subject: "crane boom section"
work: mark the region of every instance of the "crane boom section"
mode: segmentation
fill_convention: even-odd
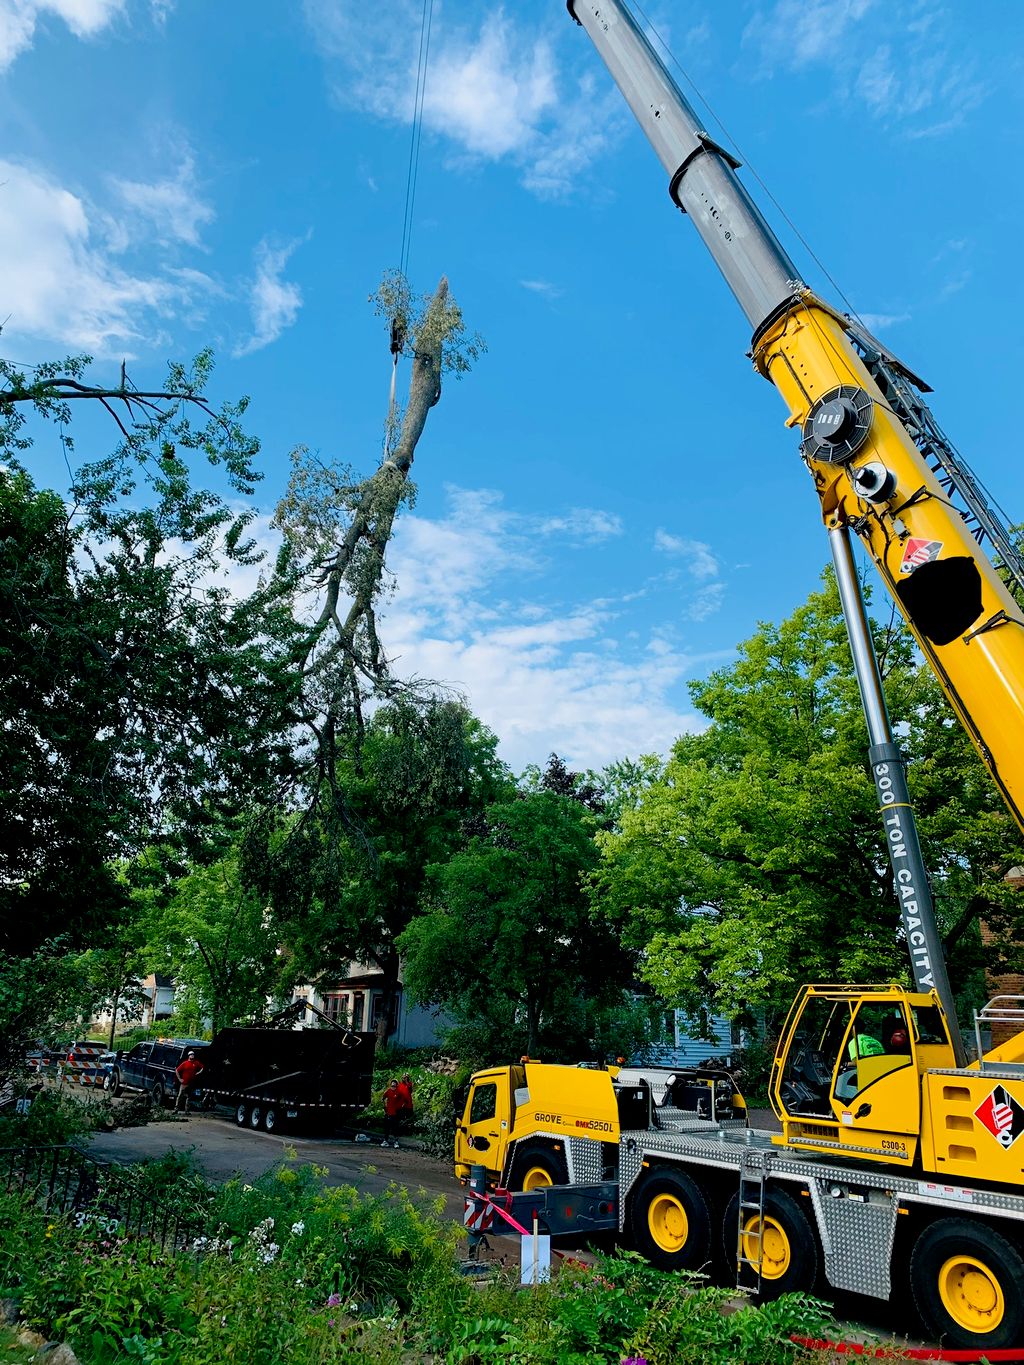
[[[669,175],[671,198],[689,215],[753,328],[754,365],[780,391],[790,411],[787,424],[801,432],[801,453],[813,477],[827,528],[848,527],[858,534],[1019,825],[1024,829],[1024,619],[995,566],[983,551],[969,516],[951,501],[949,482],[938,476],[901,418],[895,388],[885,384],[886,357],[873,368],[855,345],[859,329],[810,292],[736,175],[737,162],[710,137],[621,0],[567,0],[569,12],[586,30]],[[901,384],[911,375],[897,363]]]

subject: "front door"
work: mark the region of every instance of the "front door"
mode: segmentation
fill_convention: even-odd
[[[468,1167],[477,1164],[485,1166],[490,1176],[495,1179],[501,1174],[509,1130],[510,1107],[509,1100],[509,1074],[506,1070],[480,1074],[474,1078],[466,1103],[465,1111],[457,1129],[455,1154],[457,1165]]]

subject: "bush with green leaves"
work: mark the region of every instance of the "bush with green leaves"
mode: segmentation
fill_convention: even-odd
[[[0,1120],[0,1147],[40,1146],[61,1145],[76,1137],[101,1129],[114,1127],[113,1109],[107,1097],[87,1097],[68,1088],[49,1087],[36,1090],[35,1086],[15,1085],[15,1093],[24,1092],[31,1094],[31,1106],[26,1114],[17,1114],[6,1110]]]
[[[790,1334],[829,1335],[835,1331],[822,1304],[795,1295],[760,1309],[748,1305],[729,1312],[730,1292],[709,1287],[697,1277],[662,1274],[631,1252],[601,1259],[596,1268],[567,1264],[550,1283],[524,1292],[510,1270],[481,1285],[458,1273],[459,1225],[440,1219],[441,1204],[393,1185],[382,1194],[364,1195],[349,1186],[327,1187],[325,1168],[283,1165],[250,1184],[237,1180],[213,1188],[180,1156],[125,1174],[125,1179],[194,1213],[204,1228],[174,1253],[162,1253],[106,1217],[55,1218],[19,1195],[0,1195],[0,1297],[15,1294],[27,1321],[50,1337],[68,1341],[84,1365],[124,1365],[133,1360],[162,1365],[319,1365],[334,1362],[458,1365],[617,1365],[630,1357],[656,1365],[787,1365],[805,1358]]]

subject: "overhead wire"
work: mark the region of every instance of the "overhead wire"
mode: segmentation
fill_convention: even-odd
[[[703,93],[675,55],[668,43],[647,14],[639,0],[632,0],[632,4],[643,20],[650,34],[655,38],[670,62],[678,71],[686,84],[720,130],[725,141],[730,145],[738,160],[742,161],[751,176],[757,183],[825,278],[845,305],[849,314],[864,326],[863,321],[841,287],[818,256],[750,160],[743,153],[724,123],[712,107]]]

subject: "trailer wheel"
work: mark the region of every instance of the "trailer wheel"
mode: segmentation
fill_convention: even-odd
[[[236,1125],[241,1128],[246,1126],[248,1114],[247,1107],[242,1101],[236,1106],[235,1117]]]
[[[272,1133],[280,1131],[283,1127],[283,1120],[278,1110],[273,1107],[268,1107],[265,1111],[263,1117],[263,1125],[267,1133]]]
[[[980,1351],[1018,1345],[1024,1337],[1024,1260],[1015,1246],[986,1224],[965,1219],[945,1218],[930,1224],[917,1240],[911,1256],[910,1273],[912,1293],[921,1318],[936,1339],[955,1346]]]
[[[262,1116],[262,1111],[260,1105],[254,1104],[249,1111],[248,1119],[249,1127],[254,1130],[258,1130],[260,1128]]]
[[[516,1190],[530,1190],[545,1186],[565,1184],[568,1180],[568,1173],[564,1155],[541,1143],[529,1143],[517,1148],[509,1180],[509,1188]]]
[[[813,1291],[820,1272],[820,1260],[817,1241],[810,1222],[798,1202],[782,1190],[765,1191],[763,1225],[758,1233],[761,1220],[756,1212],[745,1210],[742,1232],[743,1254],[750,1261],[760,1260],[761,1300],[772,1300],[787,1292]],[[737,1265],[737,1238],[740,1233],[739,1214],[739,1193],[730,1199],[724,1214],[722,1240],[727,1263],[731,1268]]]
[[[630,1223],[636,1247],[653,1264],[663,1270],[698,1270],[709,1262],[711,1249],[711,1222],[705,1198],[695,1181],[682,1170],[654,1169],[638,1183],[630,1197]]]

